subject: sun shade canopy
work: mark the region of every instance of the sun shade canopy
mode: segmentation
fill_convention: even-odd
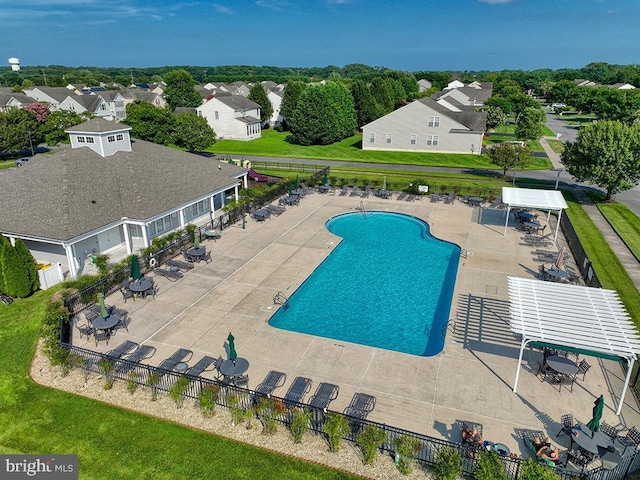
[[[548,344],[598,357],[623,359],[628,362],[629,367],[618,409],[619,414],[635,359],[640,350],[640,338],[634,325],[615,291],[581,286],[570,285],[513,277],[508,277],[508,284],[510,308],[510,326],[512,331],[522,336],[520,355],[514,388],[515,393],[523,350],[527,344]]]
[[[513,208],[527,208],[550,212],[553,211],[558,211],[558,220],[554,237],[556,239],[562,210],[567,209],[568,206],[561,192],[556,190],[546,190],[506,187],[502,187],[502,202],[507,205],[507,212],[505,226],[505,236],[506,234],[509,216],[509,211]]]

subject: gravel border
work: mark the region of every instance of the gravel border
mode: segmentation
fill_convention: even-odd
[[[231,414],[225,407],[218,407],[214,416],[209,418],[203,417],[194,401],[187,400],[179,410],[167,394],[159,394],[157,401],[151,401],[149,389],[140,386],[133,395],[129,393],[124,382],[116,381],[111,390],[104,390],[102,376],[91,373],[85,383],[84,372],[73,369],[63,378],[60,368],[51,366],[49,359],[42,353],[40,341],[30,367],[30,376],[38,384],[99,401],[115,406],[165,420],[233,440],[314,463],[320,464],[367,478],[377,480],[401,479],[418,480],[434,480],[433,476],[416,465],[410,475],[401,475],[389,455],[378,455],[372,465],[363,465],[361,453],[356,445],[345,441],[338,452],[330,452],[325,440],[319,435],[306,434],[300,444],[294,444],[290,433],[281,425],[273,436],[262,435],[260,422],[256,419],[252,422],[253,428],[248,429],[245,425],[231,426]]]

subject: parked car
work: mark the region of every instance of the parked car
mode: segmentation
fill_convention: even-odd
[[[31,157],[23,157],[21,158],[20,158],[15,161],[16,167],[20,167],[27,164],[29,162],[30,158]]]

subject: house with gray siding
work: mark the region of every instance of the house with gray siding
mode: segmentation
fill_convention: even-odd
[[[260,106],[251,100],[241,95],[219,94],[208,100],[200,106],[196,108],[197,115],[206,119],[209,125],[220,139],[228,139],[248,141],[261,137]]]
[[[451,153],[480,154],[483,136],[486,129],[486,114],[482,112],[476,112],[468,108],[459,108],[454,111],[440,104],[432,98],[424,98],[414,101],[364,126],[362,130],[362,150],[410,151],[415,152]]]
[[[60,264],[67,276],[73,278],[82,273],[92,255],[106,254],[113,263],[149,246],[154,238],[185,227],[189,223],[202,224],[219,214],[229,198],[238,198],[239,189],[247,186],[247,169],[208,158],[147,142],[130,138],[130,127],[100,118],[95,118],[67,130],[71,138],[71,148],[62,150],[52,155],[35,155],[27,167],[6,169],[0,175],[0,202],[3,206],[3,214],[0,218],[0,232],[14,244],[17,238],[22,238],[38,263]]]

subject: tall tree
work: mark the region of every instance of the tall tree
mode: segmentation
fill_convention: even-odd
[[[504,125],[507,121],[507,116],[501,108],[497,106],[489,106],[484,108],[487,114],[487,118],[486,127],[492,129]]]
[[[372,80],[371,87],[371,91],[376,103],[377,107],[379,110],[378,117],[385,115],[393,111],[395,105],[393,88],[390,82],[387,82],[383,77],[377,77]]]
[[[21,257],[13,246],[8,242],[3,242],[0,254],[0,268],[4,281],[3,289],[5,294],[14,297],[24,298],[29,296],[32,292],[28,274],[24,270],[24,266]]]
[[[351,86],[351,93],[354,100],[354,106],[356,111],[357,121],[357,128],[360,129],[367,124],[378,118],[376,114],[377,112],[376,105],[370,90],[367,84],[361,80],[355,80]]]
[[[291,142],[303,145],[319,144],[321,145],[330,144],[343,139],[354,134],[357,128],[355,111],[353,99],[348,89],[342,84],[331,82],[326,84],[306,89],[301,96],[297,107],[290,120]]]
[[[606,198],[609,199],[617,193],[632,188],[640,182],[640,125],[633,125],[629,126],[617,121],[600,121],[595,124],[588,125],[579,132],[576,142],[568,142],[561,156],[562,163],[567,167],[567,171],[579,181],[588,181],[596,184],[606,189]]]
[[[300,97],[302,93],[307,87],[305,83],[297,80],[287,82],[283,94],[283,98],[280,112],[283,118],[287,120],[292,116],[297,106]]]
[[[538,108],[526,108],[520,115],[519,121],[515,127],[515,134],[519,139],[528,140],[538,140],[542,135],[546,117],[545,113]]]
[[[122,122],[132,127],[131,136],[138,139],[150,141],[158,144],[165,145],[171,142],[175,121],[175,117],[169,109],[165,108],[158,108],[148,102],[142,101],[137,101],[126,106],[126,119]]]
[[[173,138],[175,145],[185,148],[191,152],[204,151],[216,142],[216,134],[208,124],[205,118],[201,117],[189,112],[184,112],[177,115],[175,119],[175,129],[173,134]]]
[[[22,262],[23,268],[23,273],[27,276],[31,294],[39,289],[39,279],[36,267],[36,263],[34,258],[22,239],[16,239],[15,244],[15,248]]]
[[[36,146],[41,136],[38,123],[35,116],[32,112],[16,108],[11,108],[6,112],[0,112],[0,151],[8,153],[14,153],[29,149],[32,143]]]
[[[43,124],[46,120],[50,113],[49,105],[41,103],[36,102],[36,103],[29,104],[24,107],[25,110],[30,111],[35,115],[36,119],[39,124]]]
[[[87,113],[79,114],[75,112],[59,110],[48,115],[46,120],[41,129],[47,145],[52,146],[58,145],[60,143],[70,143],[69,136],[65,131],[66,129],[84,122],[93,116]]]
[[[260,118],[262,125],[266,124],[269,120],[273,113],[273,108],[271,103],[261,83],[256,83],[251,89],[248,98],[256,103],[260,106]]]
[[[169,106],[172,110],[178,107],[196,107],[202,105],[202,97],[194,88],[195,82],[190,73],[183,69],[178,69],[170,72],[165,75],[165,82],[167,85],[164,94]]]
[[[487,154],[490,158],[493,164],[503,169],[503,177],[506,176],[506,172],[510,169],[523,168],[527,166],[531,159],[531,155],[528,148],[511,142],[501,142],[491,147],[487,150]]]

